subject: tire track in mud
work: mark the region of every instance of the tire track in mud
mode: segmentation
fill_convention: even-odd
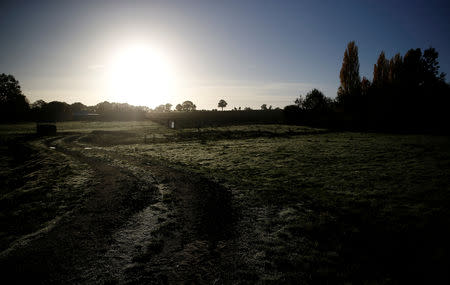
[[[111,234],[133,214],[140,210],[153,201],[157,190],[156,185],[144,183],[130,173],[119,168],[111,166],[106,163],[88,157],[79,152],[58,147],[56,150],[72,157],[93,169],[96,183],[91,188],[84,204],[62,219],[50,230],[22,247],[16,248],[10,252],[0,260],[2,271],[1,280],[6,282],[2,284],[26,284],[31,282],[35,284],[103,282],[106,280],[97,279],[98,275],[86,276],[86,268],[95,268],[99,257],[108,250],[111,239]],[[55,144],[60,136],[43,142],[48,146]]]
[[[267,222],[277,215],[278,211],[259,205],[251,200],[239,198],[240,189],[231,198],[231,193],[219,185],[167,163],[147,156],[141,156],[133,151],[129,153],[113,147],[101,147],[86,143],[81,136],[76,143],[81,148],[88,146],[98,155],[116,159],[119,164],[126,162],[130,164],[124,168],[137,168],[150,171],[157,179],[156,183],[167,191],[161,196],[166,206],[170,206],[169,219],[158,226],[161,228],[151,232],[156,237],[156,243],[151,243],[136,258],[132,258],[132,264],[128,262],[121,280],[127,280],[133,283],[186,283],[184,282],[215,284],[242,283],[254,283],[265,279],[272,280],[281,273],[268,266],[270,254],[265,251],[272,246],[272,237],[269,233],[274,229],[267,229]],[[130,242],[130,235],[125,234],[126,242],[121,241],[123,251]],[[126,232],[140,227],[138,222],[138,226],[132,224],[124,228]],[[163,250],[160,242],[161,239],[165,241]],[[186,227],[180,230],[180,224]],[[169,202],[178,200],[177,203]],[[215,193],[220,195],[209,195]]]
[[[114,243],[110,251],[106,253],[107,259],[115,260],[118,265],[114,267],[124,269],[116,274],[120,283],[133,282],[142,283],[163,282],[181,282],[190,281],[198,283],[210,283],[221,278],[223,269],[219,264],[225,241],[231,236],[233,219],[231,205],[231,195],[226,189],[206,179],[181,172],[159,162],[134,157],[102,150],[96,149],[94,153],[106,156],[113,162],[133,171],[138,178],[150,173],[159,191],[157,201],[132,217],[129,222],[113,235]]]
[[[136,240],[146,240],[141,244],[143,248],[140,254],[132,258],[132,262],[127,265],[123,275],[127,281],[150,283],[180,282],[211,283],[215,280],[220,280],[226,272],[223,267],[222,252],[231,250],[226,248],[226,241],[232,236],[234,219],[231,204],[231,193],[224,188],[208,180],[175,170],[167,166],[144,159],[108,152],[110,156],[146,171],[151,171],[157,179],[160,192],[160,201],[146,208],[133,218],[116,236],[119,246],[122,251],[134,244]],[[153,229],[148,229],[147,225],[154,225]]]
[[[73,283],[100,282],[151,284],[190,282],[199,283],[212,283],[225,280],[230,261],[224,262],[223,254],[233,250],[226,241],[231,237],[234,217],[231,205],[231,194],[223,187],[206,179],[176,170],[162,163],[109,152],[93,147],[87,150],[77,142],[79,134],[51,139],[46,141],[47,146],[56,146],[56,150],[71,156],[88,165],[94,170],[100,182],[95,188],[91,197],[82,211],[76,214],[73,220],[56,229],[56,233],[63,230],[69,234],[74,231],[79,249],[72,253],[72,261],[64,263],[67,270],[60,269],[64,274],[56,273],[58,277]],[[72,236],[64,236],[58,240],[70,239],[74,240]],[[56,238],[49,234],[48,239]],[[148,193],[142,196],[142,192]]]

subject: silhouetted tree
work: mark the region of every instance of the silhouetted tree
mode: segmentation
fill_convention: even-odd
[[[435,83],[444,81],[445,83],[445,73],[439,73],[439,68],[440,68],[438,60],[438,53],[434,48],[430,47],[430,48],[424,51],[422,61],[424,76],[424,84],[429,85],[435,84]]]
[[[449,102],[449,88],[445,81],[445,74],[439,72],[438,52],[433,48],[429,48],[423,52],[419,49],[410,49],[403,57],[398,53],[388,61],[382,51],[377,62],[374,66],[374,77],[372,86],[368,88],[368,100],[367,108],[369,116],[368,120],[371,121],[373,126],[379,126],[393,130],[408,129],[423,130],[437,128],[432,126],[442,126],[441,122],[447,119],[444,114],[448,113],[444,106],[448,106]],[[361,104],[359,108],[365,109]]]
[[[218,104],[218,106],[220,109],[221,107],[223,112],[223,109],[223,108],[227,106],[227,102],[225,100],[221,99]]]
[[[165,105],[162,104],[160,105],[156,107],[155,107],[154,111],[157,112],[164,112],[166,109]]]
[[[324,111],[328,109],[331,103],[331,99],[326,97],[325,97],[323,93],[317,89],[313,89],[312,91],[308,92],[303,103],[303,104],[302,108],[308,111],[313,111],[315,112]]]
[[[353,40],[352,42],[348,43],[348,44],[344,54],[342,66],[340,72],[340,86],[338,90],[338,102],[345,106],[349,104],[353,97],[359,95],[360,91],[360,82],[359,67],[358,48]]]
[[[182,108],[182,111],[195,111],[196,109],[196,105],[191,101],[185,101],[181,104]]]
[[[94,111],[100,114],[103,114],[108,113],[113,111],[113,106],[110,102],[106,101],[103,102],[99,103],[95,106]]]
[[[43,120],[43,110],[45,106],[47,103],[43,100],[38,100],[36,101],[30,105],[30,117],[32,120],[39,121]]]
[[[165,106],[165,112],[170,112],[173,105],[170,103],[166,103]]]
[[[389,82],[390,84],[395,86],[399,84],[401,80],[401,76],[403,67],[403,59],[399,52],[389,61],[389,76],[388,74]]]
[[[412,89],[414,89],[421,85],[422,66],[421,62],[422,52],[418,47],[417,49],[411,49],[405,54],[403,62],[403,77],[402,75],[403,84]]]
[[[450,102],[450,86],[445,81],[445,73],[439,71],[438,53],[433,47],[424,50],[421,61],[422,65],[422,69],[421,69],[423,78],[421,82],[423,90],[423,94],[419,95],[417,99],[422,101],[422,103],[417,105],[417,111],[423,111],[423,115],[427,117],[430,120],[434,120],[428,124],[440,125],[441,127],[446,126],[445,122],[450,120],[448,109]]]
[[[372,86],[371,82],[365,77],[363,77],[361,81],[361,95],[364,96],[368,96],[371,88]]]
[[[303,95],[300,95],[299,98],[295,99],[295,103],[299,108],[303,108],[304,103],[305,99]]]
[[[284,107],[283,110],[284,115],[288,123],[298,123],[305,124],[304,120],[305,118],[305,111],[299,105],[295,104],[296,105],[289,105]]]
[[[336,102],[327,98],[317,90],[313,90],[304,97],[300,95],[295,101],[295,105],[285,106],[284,111],[287,121],[296,123],[357,128],[362,128],[398,130],[448,130],[448,126],[444,122],[450,121],[450,113],[447,109],[450,104],[450,86],[445,80],[445,73],[439,72],[438,52],[433,48],[426,49],[423,53],[420,49],[411,49],[403,56],[397,52],[391,59],[386,58],[385,53],[381,52],[374,67],[372,82],[365,77],[360,80],[359,71],[358,49],[354,42],[350,42],[345,51],[340,76],[340,83]]]
[[[0,121],[10,121],[25,120],[29,109],[29,104],[26,98],[22,93],[19,83],[19,81],[14,78],[14,76],[2,73],[0,76]]]
[[[136,106],[130,105],[126,103],[117,103],[104,101],[98,104],[92,108],[89,107],[90,111],[99,114],[102,119],[109,120],[136,120],[145,118],[146,114],[149,110],[149,108],[144,106]]]
[[[373,85],[375,88],[379,88],[381,89],[387,86],[387,84],[389,81],[389,73],[390,65],[388,60],[386,59],[384,51],[383,50],[380,54],[376,64],[374,65],[373,78]]]
[[[181,104],[177,104],[175,108],[177,111],[182,111],[183,109],[182,105]]]
[[[75,113],[83,111],[87,109],[87,108],[88,107],[83,104],[79,102],[74,102],[76,103],[71,104],[70,107],[72,113]]]
[[[267,110],[268,108],[267,109],[267,104],[262,104],[261,106],[261,110]]]
[[[52,101],[42,107],[42,113],[43,117],[39,118],[42,120],[49,121],[64,121],[72,119],[72,113],[70,107],[70,105],[64,102],[56,101]]]
[[[34,103],[32,103],[30,107],[33,109],[40,109],[47,104],[44,100],[39,100],[35,101]]]

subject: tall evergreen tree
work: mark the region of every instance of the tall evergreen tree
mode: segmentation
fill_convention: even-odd
[[[348,43],[348,44],[344,54],[342,66],[340,72],[340,82],[341,84],[338,91],[338,102],[343,103],[348,100],[345,98],[349,98],[359,94],[360,92],[361,82],[359,72],[359,67],[358,48],[353,40],[352,42]]]

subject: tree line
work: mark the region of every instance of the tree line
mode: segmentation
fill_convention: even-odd
[[[161,104],[153,109],[144,106],[135,106],[125,103],[118,103],[105,101],[92,106],[87,106],[80,102],[70,104],[58,101],[46,102],[43,100],[39,100],[31,104],[21,90],[19,82],[12,75],[0,74],[0,122],[37,121],[37,122],[54,121],[85,120],[91,119],[100,120],[137,120],[144,119],[148,113],[154,112],[158,113],[165,112],[172,112],[172,103]],[[175,111],[184,112],[190,112],[198,110],[196,106],[192,101],[187,100],[175,106]],[[221,99],[217,105],[223,110],[228,104],[225,100]],[[264,103],[261,107],[262,110],[271,110],[272,106],[267,107]],[[246,106],[245,111],[252,110]],[[235,107],[235,111],[242,110]]]
[[[284,107],[284,113],[287,121],[292,123],[316,125],[326,127],[402,131],[435,131],[448,130],[446,123],[449,119],[450,86],[445,79],[446,74],[440,71],[437,51],[431,47],[423,51],[418,48],[409,50],[403,56],[399,53],[388,59],[383,51],[379,54],[378,61],[374,64],[372,81],[365,77],[360,78],[359,67],[358,48],[353,40],[348,44],[344,53],[342,65],[339,75],[340,83],[335,99],[327,98],[319,89],[313,89],[304,96],[302,95],[295,99],[294,104]],[[169,103],[158,106],[153,110],[144,106],[133,106],[126,103],[111,103],[106,101],[93,106],[87,106],[79,102],[71,104],[57,101],[47,102],[40,100],[30,104],[21,90],[19,83],[12,75],[0,74],[0,122],[27,121],[60,121],[84,119],[99,116],[99,119],[114,120],[131,120],[142,119],[150,112],[171,112],[173,105]],[[175,111],[186,112],[197,111],[197,106],[189,100],[175,106]],[[217,108],[224,108],[229,104],[221,98]],[[272,106],[263,103],[260,110],[272,110]],[[247,107],[242,110],[248,111],[252,109]],[[240,111],[236,106],[233,110]]]
[[[144,118],[149,109],[143,106],[133,106],[126,103],[112,103],[105,101],[92,106],[87,106],[79,102],[71,104],[64,102],[57,101],[47,102],[40,100],[30,104],[23,96],[15,102],[10,99],[8,104],[0,104],[1,111],[1,122],[35,121],[40,122],[68,121],[73,120],[87,120],[91,119],[112,120],[139,120]],[[7,105],[20,105],[12,111],[3,112]]]
[[[438,131],[447,128],[446,122],[450,119],[447,110],[450,99],[450,86],[445,80],[445,73],[439,72],[438,52],[431,47],[423,51],[419,49],[410,49],[403,56],[399,53],[388,59],[383,51],[380,54],[377,61],[374,65],[372,81],[365,77],[361,78],[359,72],[358,48],[353,40],[348,44],[344,54],[340,75],[340,84],[335,101],[326,97],[317,89],[310,91],[305,97],[301,96],[295,100],[295,105],[286,106],[284,110],[289,120],[298,123],[307,123],[335,127],[382,130],[407,131]]]
[[[21,90],[19,81],[12,75],[0,74],[0,122],[36,121],[40,122],[51,121],[58,121],[81,120],[91,119],[102,120],[137,120],[144,119],[149,112],[170,112],[173,105],[169,103],[158,106],[153,110],[145,106],[135,106],[125,103],[118,103],[105,101],[92,106],[87,106],[80,102],[70,104],[58,101],[46,102],[43,100],[39,100],[31,104]],[[175,107],[177,111],[196,111],[196,105],[191,101],[185,101]]]

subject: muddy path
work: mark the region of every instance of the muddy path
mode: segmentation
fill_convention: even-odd
[[[95,181],[84,204],[63,218],[53,227],[25,245],[16,247],[0,255],[0,265],[3,272],[2,279],[9,284],[29,282],[45,284],[54,283],[99,283],[144,284],[187,283],[219,284],[229,279],[227,275],[235,264],[233,258],[235,234],[234,226],[238,211],[233,208],[230,191],[219,185],[208,180],[174,168],[162,162],[149,159],[138,159],[122,154],[113,153],[94,147],[87,147],[78,143],[79,134],[70,134],[40,141],[41,146],[70,157],[92,169]]]

